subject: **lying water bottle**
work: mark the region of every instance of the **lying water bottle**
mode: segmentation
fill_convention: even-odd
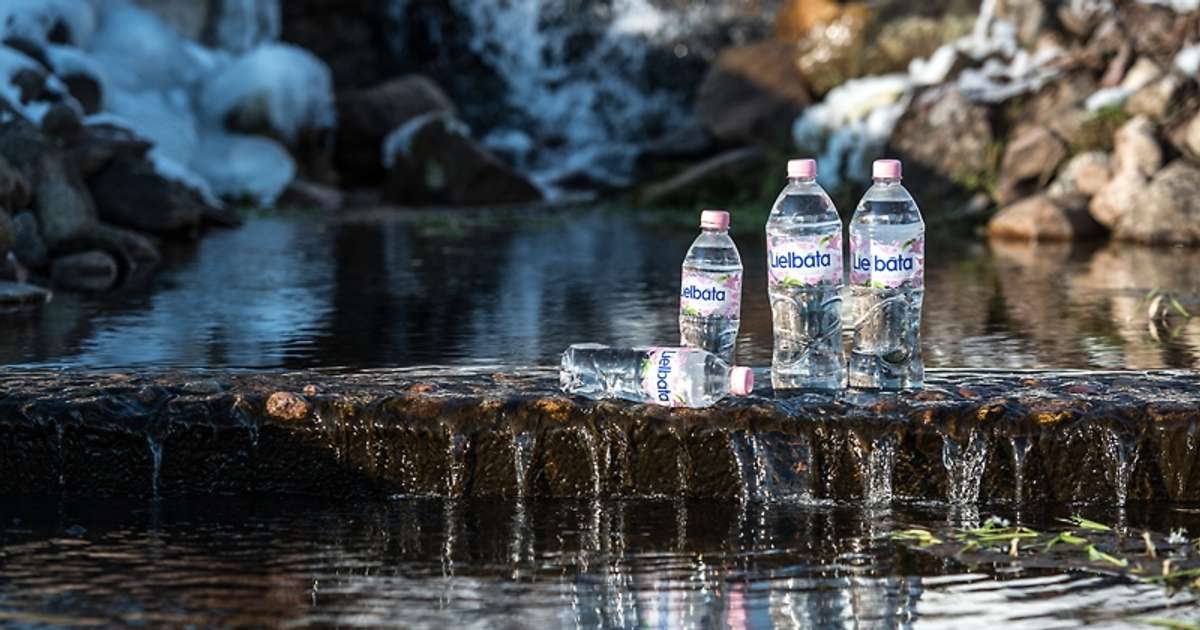
[[[672,407],[707,407],[729,395],[746,396],[752,391],[754,378],[751,369],[746,367],[732,367],[716,356],[701,349],[658,347],[629,349],[613,348],[597,344],[574,344],[563,353],[560,372],[560,385],[563,391],[596,399],[617,398]]]
[[[768,270],[768,290],[773,317],[774,348],[772,366],[772,384],[777,389],[839,389],[843,386],[845,374],[841,319],[843,275],[842,224],[836,208],[826,192],[816,181],[816,162],[810,159],[789,161],[787,165],[788,183],[774,203],[766,227]]]
[[[894,390],[922,387],[924,374],[920,343],[920,325],[924,283],[924,224],[918,207],[910,194],[901,184],[901,163],[897,160],[877,160],[873,165],[874,183],[859,203],[850,225],[850,292],[853,335],[849,365],[849,385],[857,388]]]
[[[679,322],[681,345],[703,349],[715,354],[727,363],[732,363],[739,326],[743,267],[736,247],[728,233],[730,218],[728,211],[706,210],[701,213],[701,232],[689,249],[682,266]]]

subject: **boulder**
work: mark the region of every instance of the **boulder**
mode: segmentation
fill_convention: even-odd
[[[1175,74],[1168,74],[1153,81],[1132,94],[1125,105],[1125,111],[1133,116],[1143,115],[1156,122],[1161,122],[1168,116],[1172,107],[1178,105],[1187,84],[1183,78]]]
[[[987,229],[988,237],[1048,241],[1061,241],[1080,240],[1097,237],[1103,233],[1103,228],[1089,215],[1086,197],[1052,199],[1046,195],[1039,194],[1021,200],[1003,208],[989,221]]]
[[[1115,239],[1152,244],[1172,244],[1195,245],[1200,244],[1200,169],[1182,160],[1176,160],[1169,164],[1154,176],[1150,183],[1136,196],[1136,211],[1126,213],[1119,218],[1113,232]]]
[[[383,191],[384,199],[395,203],[413,205],[445,204],[466,206],[534,202],[542,199],[542,192],[524,176],[500,161],[470,138],[464,125],[446,113],[424,115],[409,122],[389,138],[389,147],[395,146],[390,158],[392,163]]]
[[[1076,155],[1065,164],[1048,190],[1048,194],[1052,197],[1063,197],[1080,194],[1090,197],[1098,193],[1111,178],[1110,158],[1108,154],[1100,151],[1091,151]]]
[[[97,292],[106,290],[115,285],[118,277],[118,266],[113,257],[102,251],[87,251],[56,258],[51,265],[51,277],[55,285],[71,290]]]
[[[723,51],[708,72],[697,92],[696,112],[708,131],[719,140],[734,143],[758,143],[785,146],[790,142],[790,129],[796,117],[811,101],[803,76],[796,66],[797,49],[793,44],[776,41],[767,41],[754,44],[729,48]]]
[[[154,233],[195,232],[209,206],[197,192],[181,183],[161,176],[147,159],[116,159],[107,167],[89,180],[101,219],[114,224]]]
[[[42,118],[41,125],[43,132],[63,144],[74,144],[82,140],[84,129],[80,115],[74,108],[63,103],[56,103],[50,106]]]
[[[59,77],[70,95],[76,99],[83,109],[84,114],[89,115],[95,114],[101,111],[104,100],[103,88],[99,82],[92,76],[80,73],[65,73]]]
[[[67,157],[83,178],[89,178],[103,170],[115,159],[137,160],[142,158],[151,150],[152,144],[126,128],[107,124],[91,124],[84,127],[82,135],[78,142],[67,149]]]
[[[1120,127],[1114,136],[1113,171],[1118,175],[1129,173],[1149,177],[1160,169],[1163,161],[1163,153],[1156,137],[1155,124],[1147,116],[1137,116]]]
[[[0,154],[0,210],[6,209],[10,212],[15,212],[26,208],[30,201],[30,184],[24,175],[11,164],[4,156]]]
[[[926,90],[917,95],[895,126],[886,152],[904,160],[906,183],[921,197],[936,197],[946,195],[958,189],[979,189],[994,171],[994,140],[988,107],[970,101],[956,88],[937,87]]]
[[[36,218],[32,212],[21,212],[12,217],[14,244],[12,250],[19,262],[26,267],[37,269],[42,267],[48,262],[48,252],[39,232]]]
[[[91,197],[75,169],[69,164],[63,154],[39,129],[23,119],[17,119],[0,126],[0,154],[31,186],[33,208],[37,216],[42,235],[48,247],[52,250],[62,243],[86,233],[95,222],[96,212]]]
[[[1133,43],[1133,48],[1141,54],[1162,57],[1167,57],[1182,47],[1188,34],[1188,29],[1184,20],[1170,8],[1160,5],[1153,5],[1143,2],[1122,2],[1120,10],[1120,23],[1124,36]]]
[[[1089,212],[1096,221],[1110,229],[1115,227],[1122,217],[1133,214],[1141,194],[1147,186],[1147,180],[1137,173],[1116,173],[1092,198],[1089,205]]]
[[[339,124],[336,134],[334,164],[345,183],[366,185],[377,184],[384,179],[385,169],[382,160],[382,143],[389,133],[415,118],[434,112],[452,114],[456,111],[452,102],[433,81],[423,76],[411,75],[391,80],[368,89],[348,91],[337,95]]]
[[[1008,203],[1019,197],[1019,188],[1027,182],[1038,188],[1044,187],[1054,175],[1059,165],[1067,155],[1067,145],[1046,127],[1036,125],[1019,128],[1007,145],[1002,159],[997,188],[997,202]]]

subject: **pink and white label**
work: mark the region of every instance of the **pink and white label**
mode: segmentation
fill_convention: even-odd
[[[742,272],[710,273],[709,272],[683,271],[680,299],[680,312],[685,315],[699,317],[718,317],[739,318],[742,281]]]
[[[867,286],[879,288],[896,288],[901,287],[922,288],[925,268],[923,235],[904,241],[885,241],[873,240],[851,233],[851,266],[850,281],[852,285]]]
[[[768,271],[771,284],[777,286],[805,286],[826,285],[841,286],[843,282],[843,264],[842,241],[840,232],[825,235],[795,236],[776,235],[768,238]]]
[[[685,350],[674,348],[651,348],[643,361],[641,382],[643,388],[650,400],[659,405],[673,407],[688,405],[686,384],[681,382],[682,366]]]

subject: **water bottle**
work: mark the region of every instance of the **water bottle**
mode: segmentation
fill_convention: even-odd
[[[773,317],[774,347],[772,365],[772,382],[775,389],[839,389],[844,385],[845,369],[841,321],[843,274],[842,224],[836,208],[826,192],[816,181],[816,162],[810,159],[789,161],[787,165],[788,183],[774,203],[766,227],[768,270],[768,290]]]
[[[706,407],[731,394],[739,396],[749,395],[753,388],[753,374],[749,367],[732,367],[713,354],[701,349],[660,347],[628,349],[614,348],[597,344],[574,344],[563,353],[560,372],[560,385],[564,392],[595,398],[617,398],[672,407]]]
[[[735,245],[728,233],[730,218],[728,211],[706,210],[701,213],[701,232],[689,249],[682,266],[682,275],[679,318],[681,345],[706,350],[716,355],[728,364],[732,364],[740,321],[740,309],[743,265]]]
[[[850,296],[853,333],[849,366],[849,383],[852,388],[895,390],[922,387],[924,374],[920,343],[920,325],[924,283],[924,224],[918,207],[910,194],[901,184],[901,163],[897,160],[879,160],[873,163],[873,184],[860,202],[850,223]]]

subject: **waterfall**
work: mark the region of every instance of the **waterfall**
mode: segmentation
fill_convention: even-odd
[[[147,440],[152,460],[152,474],[151,479],[152,497],[156,502],[159,498],[160,473],[162,457],[162,445],[153,436],[147,436]]]
[[[1115,489],[1115,498],[1118,506],[1122,507],[1126,505],[1130,477],[1137,458],[1136,437],[1131,435],[1119,433],[1113,429],[1109,429],[1101,431],[1101,438],[1105,446],[1109,464],[1105,471]]]
[[[1022,436],[1014,436],[1009,439],[1012,450],[1014,480],[1014,502],[1020,504],[1024,499],[1024,467],[1025,459],[1031,446],[1028,437]]]
[[[527,492],[526,485],[527,474],[531,463],[533,443],[533,435],[528,431],[514,433],[512,441],[516,490],[517,498],[524,498]]]
[[[895,457],[896,435],[889,432],[874,438],[867,454],[866,474],[864,478],[864,496],[867,503],[874,506],[887,504],[891,502],[893,495],[892,485]]]
[[[987,459],[988,443],[985,435],[977,429],[972,429],[965,445],[961,445],[948,435],[943,436],[942,460],[947,473],[949,483],[947,500],[953,505],[974,505],[978,501],[983,472]]]
[[[466,490],[465,484],[466,480],[466,453],[469,442],[467,437],[458,433],[451,434],[447,443],[447,464],[448,472],[446,497],[458,497],[463,495]]]

